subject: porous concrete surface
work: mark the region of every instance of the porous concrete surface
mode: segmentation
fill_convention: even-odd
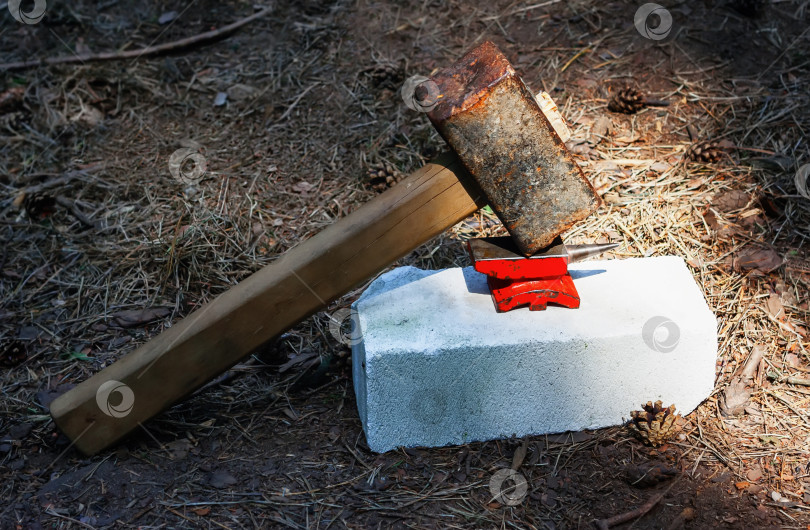
[[[359,412],[370,448],[380,453],[401,446],[440,446],[509,437],[599,428],[623,423],[643,403],[660,399],[667,405],[674,403],[681,414],[689,413],[710,394],[714,386],[717,345],[716,320],[683,260],[677,256],[582,262],[569,267],[582,301],[576,310],[549,305],[546,311],[529,311],[527,307],[500,314],[495,310],[483,275],[469,267],[431,271],[408,267],[397,268],[376,279],[352,306],[354,325],[360,326],[361,337],[353,346],[353,377]]]

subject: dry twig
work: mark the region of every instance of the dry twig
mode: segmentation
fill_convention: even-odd
[[[598,530],[607,530],[612,527],[641,517],[646,514],[661,501],[679,480],[677,477],[663,492],[654,496],[640,507],[636,509],[604,519],[596,520],[594,524]]]
[[[6,63],[0,64],[0,71],[20,70],[40,66],[44,66],[127,59],[156,55],[175,51],[195,45],[204,44],[223,37],[250,23],[271,13],[275,8],[267,7],[260,11],[220,28],[189,37],[162,44],[139,49],[120,52],[90,53],[78,54],[35,60]]]

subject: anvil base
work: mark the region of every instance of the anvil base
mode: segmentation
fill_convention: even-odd
[[[568,273],[557,277],[519,280],[507,280],[491,277],[487,277],[487,283],[495,306],[498,311],[509,311],[520,306],[527,305],[531,311],[545,310],[549,303],[575,309],[580,306],[580,299],[572,278]]]
[[[370,449],[381,452],[401,446],[442,446],[491,439],[598,428],[620,424],[643,403],[660,399],[666,405],[674,403],[682,415],[692,411],[713,390],[717,347],[716,320],[681,257],[658,257],[637,259],[583,262],[569,266],[583,303],[577,311],[549,305],[546,311],[530,311],[527,307],[500,314],[492,304],[485,276],[469,268],[428,271],[407,267],[392,270],[375,280],[352,307],[360,338],[353,346],[354,384],[359,412]]]

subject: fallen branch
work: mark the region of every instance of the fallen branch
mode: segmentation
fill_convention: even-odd
[[[98,228],[97,224],[84,215],[78,207],[75,202],[61,196],[56,198],[56,203],[62,206],[86,227],[89,228]]]
[[[768,378],[778,383],[786,383],[795,385],[806,386],[810,386],[810,379],[800,378],[801,377],[791,376],[785,377],[775,371],[771,371],[767,374]]]
[[[63,174],[58,178],[47,181],[41,184],[25,187],[24,190],[26,194],[31,194],[40,192],[44,190],[66,184],[87,174],[83,171],[70,171]],[[49,174],[41,173],[36,175],[40,176],[49,175],[55,175],[53,174]]]
[[[638,508],[621,514],[616,515],[606,519],[601,519],[594,521],[595,527],[599,530],[609,530],[610,527],[618,525],[641,517],[648,513],[651,509],[661,501],[680,479],[676,479],[661,493],[655,496]]]
[[[212,380],[200,388],[195,391],[192,395],[197,396],[195,395],[203,393],[214,387],[229,382],[237,377],[241,376],[250,371],[249,368],[258,363],[255,357],[252,357],[240,364],[234,367],[225,373]]]
[[[789,384],[805,386],[810,386],[810,379],[801,378],[794,376],[790,376],[780,381],[781,382],[785,382]]]
[[[24,197],[33,195],[45,190],[67,184],[83,177],[89,177],[88,172],[104,169],[103,164],[94,164],[79,170],[75,170],[62,173],[59,178],[52,179],[37,185],[29,186],[24,186],[16,190],[20,192],[14,202],[18,209],[22,204]],[[55,201],[59,203],[84,224],[90,227],[99,228],[97,224],[90,220],[79,211],[71,201],[65,200],[60,201],[58,197]],[[34,173],[21,177],[22,182],[29,182],[43,176],[51,176],[60,175],[60,173]]]
[[[42,59],[0,64],[0,71],[25,69],[38,66],[44,66],[124,59],[155,55],[173,51],[197,44],[205,43],[222,37],[272,12],[273,7],[268,7],[260,11],[223,27],[179,40],[129,51],[80,54]]]

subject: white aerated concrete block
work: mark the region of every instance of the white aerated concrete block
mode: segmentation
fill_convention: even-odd
[[[717,347],[716,320],[681,257],[659,257],[621,260],[583,262],[570,267],[582,301],[578,310],[549,306],[547,310],[533,312],[525,308],[497,314],[489,294],[485,277],[471,268],[425,271],[410,267],[394,269],[375,280],[353,306],[353,319],[362,336],[353,347],[353,377],[359,412],[370,448],[380,453],[401,446],[439,446],[508,437],[598,428],[620,424],[643,403],[660,399],[665,405],[674,404],[683,415],[692,411],[713,390]]]

